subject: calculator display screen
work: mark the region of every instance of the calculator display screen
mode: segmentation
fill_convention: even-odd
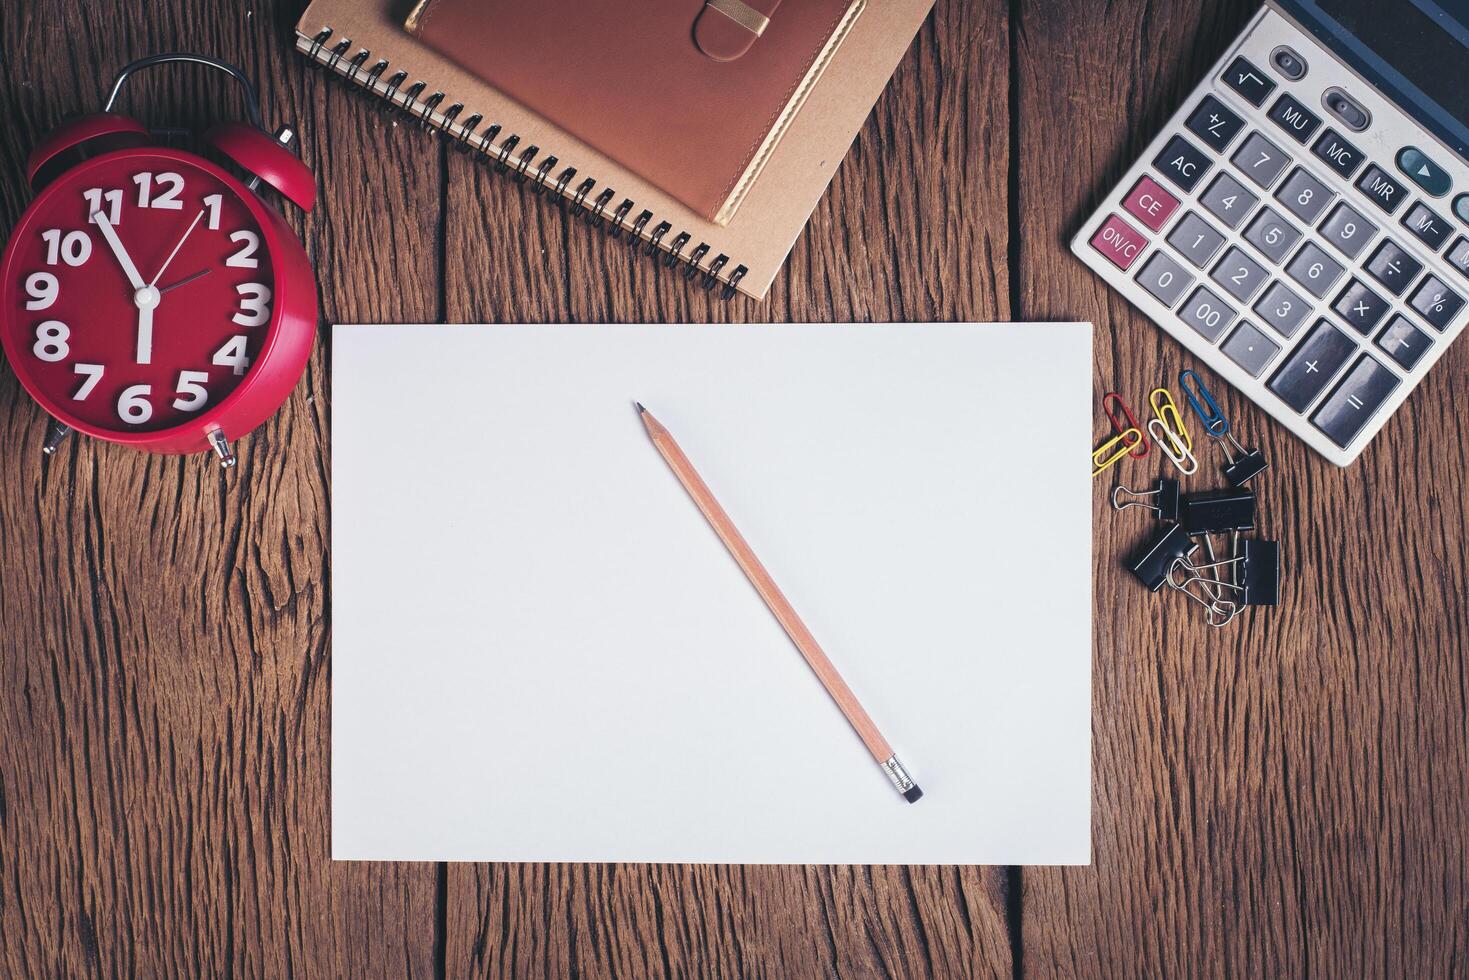
[[[1469,0],[1275,0],[1328,47],[1469,162]]]

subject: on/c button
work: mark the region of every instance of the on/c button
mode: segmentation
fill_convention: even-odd
[[[1441,167],[1415,147],[1405,146],[1399,152],[1396,159],[1397,167],[1431,196],[1440,197],[1448,193],[1452,185],[1451,177]]]
[[[1127,270],[1140,254],[1147,244],[1147,239],[1118,216],[1113,213],[1090,240],[1091,246],[1106,257],[1121,270]]]

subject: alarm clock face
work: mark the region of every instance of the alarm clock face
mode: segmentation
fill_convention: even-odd
[[[186,153],[132,151],[100,157],[69,171],[45,188],[14,233],[3,283],[5,345],[13,368],[25,385],[53,415],[82,430],[114,439],[188,424],[227,398],[244,380],[267,339],[273,319],[274,267],[257,205],[238,181]]]

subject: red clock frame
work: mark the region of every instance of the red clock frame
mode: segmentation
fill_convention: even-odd
[[[52,194],[70,193],[86,173],[118,164],[164,170],[171,162],[198,168],[220,181],[245,205],[261,231],[263,249],[274,280],[271,314],[258,354],[239,384],[225,398],[172,427],[150,431],[126,431],[100,427],[77,416],[33,377],[26,351],[13,349],[14,323],[8,323],[0,334],[13,370],[29,394],[53,417],[75,430],[100,439],[160,453],[186,453],[211,449],[210,435],[218,429],[231,441],[259,426],[285,402],[299,379],[312,350],[316,331],[317,309],[314,275],[304,249],[282,217],[232,174],[205,158],[174,148],[146,146],[112,151],[87,160],[44,187],[14,229],[1,272],[8,318],[14,318],[21,275],[19,243],[37,235],[52,206]]]

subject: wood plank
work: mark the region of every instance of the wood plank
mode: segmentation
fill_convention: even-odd
[[[845,162],[765,304],[739,298],[723,303],[552,206],[473,162],[451,154],[446,219],[447,318],[451,321],[612,321],[998,319],[1007,318],[1008,25],[1000,5],[941,0]],[[445,959],[448,975],[539,976],[923,976],[1011,974],[1002,869],[483,865],[450,865]]]
[[[1033,976],[1448,976],[1469,959],[1466,881],[1469,864],[1465,651],[1469,648],[1469,558],[1462,540],[1469,516],[1460,476],[1469,463],[1469,433],[1454,389],[1469,364],[1462,342],[1444,360],[1358,463],[1343,471],[1323,462],[1222,382],[1212,386],[1238,430],[1264,449],[1272,468],[1256,480],[1264,535],[1282,542],[1282,606],[1248,613],[1225,630],[1209,630],[1180,596],[1149,596],[1119,567],[1120,558],[1149,532],[1142,512],[1113,513],[1104,498],[1112,481],[1098,480],[1095,509],[1094,865],[1089,868],[1024,870],[1023,969]],[[1257,8],[1253,2],[1196,5],[1064,1],[1023,4],[1016,66],[1020,100],[1020,317],[1087,317],[1097,322],[1096,395],[1115,389],[1136,403],[1189,364],[1182,350],[1071,257],[1065,245],[1082,220]],[[1217,485],[1217,450],[1206,445],[1205,472],[1185,488]],[[1146,484],[1166,463],[1124,467],[1123,478]]]
[[[153,457],[73,436],[53,460],[38,454],[44,418],[6,367],[0,374],[0,799],[0,973],[10,976],[428,975],[432,972],[435,875],[432,866],[335,864],[328,861],[329,602],[326,344],[322,342],[284,411],[239,444],[240,465],[226,476],[207,457]],[[319,264],[325,319],[431,319],[437,312],[438,175],[416,169],[427,144],[392,132],[369,105],[307,70],[286,42],[298,3],[161,0],[141,19],[81,3],[6,4],[0,12],[0,32],[6,39],[0,106],[12,128],[0,147],[0,215],[9,227],[29,200],[23,177],[24,153],[65,113],[96,109],[113,72],[131,58],[166,49],[197,49],[237,62],[260,82],[269,120],[296,119],[322,183],[320,208],[312,219],[291,218]],[[194,123],[241,116],[239,94],[195,69],[141,78],[123,102],[153,123]]]

